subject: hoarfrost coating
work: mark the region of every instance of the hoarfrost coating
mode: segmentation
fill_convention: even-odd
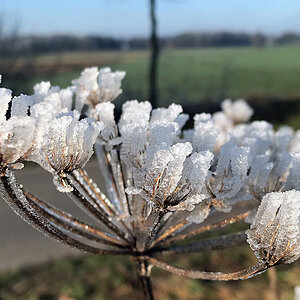
[[[194,228],[201,227],[204,220],[208,223],[215,219],[220,219],[227,224],[226,214],[238,211],[240,215],[227,218],[245,219],[252,224],[248,232],[248,241],[259,262],[257,272],[281,262],[289,263],[299,258],[300,164],[300,133],[286,126],[275,131],[270,123],[263,121],[248,122],[254,112],[244,100],[233,101],[228,99],[221,104],[223,110],[214,114],[200,113],[195,115],[193,128],[188,129],[185,125],[189,118],[178,103],[165,108],[152,109],[151,103],[132,100],[124,103],[119,121],[115,119],[113,101],[122,91],[120,85],[126,73],[121,71],[112,72],[110,68],[99,69],[95,67],[84,70],[79,78],[74,80],[72,86],[62,89],[47,82],[36,84],[32,95],[21,95],[12,99],[12,91],[0,88],[0,159],[3,184],[2,191],[8,189],[10,181],[14,183],[9,193],[17,186],[12,176],[11,170],[18,168],[23,161],[34,161],[50,172],[59,191],[66,192],[90,213],[108,227],[108,233],[100,236],[105,243],[130,247],[141,254],[161,243],[178,240],[194,232]],[[104,178],[106,194],[101,191],[83,169],[93,152],[93,147],[97,155],[101,172]],[[44,206],[25,191],[24,201],[30,201],[41,211]],[[14,195],[19,195],[23,191],[17,190]],[[50,214],[48,205],[45,215]],[[10,101],[12,108],[8,111]]]

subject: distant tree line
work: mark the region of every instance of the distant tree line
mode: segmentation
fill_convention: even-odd
[[[99,36],[92,36],[80,37],[69,35],[37,36],[3,35],[0,34],[0,55],[6,56],[20,54],[27,55],[65,51],[96,50],[140,50],[149,48],[149,40],[146,38],[121,39]],[[296,43],[300,43],[300,34],[294,33],[287,33],[277,37],[271,37],[260,33],[254,34],[223,32],[217,32],[213,33],[186,33],[171,37],[163,38],[159,39],[159,44],[160,48],[186,48],[209,47],[222,47],[227,46],[232,47],[237,46],[241,47],[250,46],[262,47],[266,45],[278,45]]]

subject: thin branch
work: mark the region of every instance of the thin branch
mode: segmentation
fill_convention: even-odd
[[[101,173],[102,173],[106,187],[106,191],[111,202],[112,201],[115,208],[118,212],[119,215],[121,212],[121,205],[119,200],[117,191],[113,176],[112,175],[111,171],[112,171],[106,154],[103,145],[96,143],[94,148],[96,153]]]
[[[167,244],[172,243],[177,241],[181,241],[199,234],[218,228],[223,227],[227,225],[232,224],[238,221],[245,219],[249,215],[251,211],[250,210],[246,212],[235,216],[225,220],[212,224],[206,226],[202,226],[200,227],[185,233],[182,233],[178,235],[171,237],[169,235],[165,241]]]
[[[85,244],[68,236],[64,233],[56,228],[49,222],[43,217],[36,214],[35,210],[31,207],[26,198],[15,179],[13,172],[9,170],[6,170],[5,174],[1,176],[0,187],[1,196],[13,210],[15,213],[23,218],[23,220],[41,232],[50,237],[60,242],[77,249],[87,252],[96,254],[113,255],[121,255],[130,254],[132,251],[122,250],[106,250],[93,247]]]
[[[122,242],[110,236],[98,229],[86,223],[84,223],[68,214],[51,205],[44,202],[33,195],[27,191],[26,192],[23,188],[23,192],[29,202],[35,209],[41,215],[45,216],[46,219],[51,221],[61,227],[73,233],[77,234],[90,240],[113,246],[122,248],[126,247]]]
[[[110,159],[109,161],[114,179],[115,183],[117,189],[118,197],[120,200],[123,211],[125,215],[129,215],[129,211],[130,211],[128,200],[125,191],[125,183],[123,175],[119,157],[117,152],[114,148],[109,151],[110,155]]]
[[[211,272],[205,272],[193,270],[185,270],[181,268],[174,266],[151,257],[146,257],[151,264],[164,270],[180,276],[183,276],[195,279],[211,280],[218,281],[239,280],[243,280],[254,276],[266,271],[267,267],[264,265],[259,264],[240,271],[235,272],[231,273]]]
[[[79,169],[80,170],[73,171],[71,175],[72,180],[76,182],[89,198],[95,208],[99,210],[99,212],[105,215],[111,215],[109,216],[115,215],[117,214],[115,209],[113,205],[108,199],[100,190],[97,186],[88,175],[86,171]],[[134,239],[132,233],[129,229],[126,223],[120,218],[119,222],[121,223],[127,232],[131,237],[133,239]],[[103,205],[104,205],[105,203],[105,211],[102,206]],[[99,201],[103,204],[101,206],[98,201]],[[87,186],[89,186],[89,189],[87,189]],[[82,183],[84,182],[85,184]]]
[[[103,207],[109,215],[115,215],[116,213],[115,209],[113,205],[105,195],[106,194],[102,193],[98,186],[92,180],[89,176],[86,171],[82,169],[78,169],[78,170],[73,171],[72,175],[74,175],[72,178],[77,181],[77,183],[81,185],[81,186],[89,195],[94,201],[95,205],[96,203],[102,210],[102,208],[98,202],[99,200]],[[83,185],[81,181],[85,183]],[[87,188],[88,186],[89,190]]]
[[[109,216],[103,212],[101,212],[95,208],[95,206],[88,201],[79,191],[73,183],[69,178],[66,178],[66,179],[69,185],[73,188],[72,192],[67,194],[73,199],[75,203],[78,203],[80,207],[81,207],[88,212],[98,220],[108,227],[108,228],[123,240],[129,245],[133,242],[129,239],[129,235],[116,226],[109,218]]]
[[[237,246],[241,246],[246,239],[246,235],[245,232],[240,232],[233,234],[226,235],[213,239],[203,240],[193,243],[183,245],[167,247],[155,248],[150,250],[151,254],[155,254],[157,253],[161,254],[184,253],[189,253],[205,251],[212,250],[221,250]]]
[[[187,222],[186,220],[182,221],[182,222],[175,225],[171,227],[167,230],[161,235],[156,238],[153,242],[151,246],[153,247],[154,246],[167,238],[183,227],[187,224]]]

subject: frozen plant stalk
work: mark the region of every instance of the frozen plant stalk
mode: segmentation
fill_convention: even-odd
[[[137,260],[145,298],[153,299],[150,278],[150,272],[153,265],[179,275],[210,280],[232,280],[245,279],[260,273],[277,264],[294,262],[300,255],[300,154],[300,134],[285,126],[276,131],[265,121],[247,123],[254,113],[244,100],[233,101],[225,100],[222,104],[223,110],[212,115],[204,113],[194,115],[194,128],[188,129],[184,128],[189,116],[183,114],[181,105],[172,104],[167,108],[152,109],[150,102],[126,101],[119,121],[115,120],[113,100],[122,92],[121,83],[126,73],[107,68],[99,70],[95,67],[84,70],[79,78],[73,81],[73,85],[65,89],[54,87],[48,82],[43,82],[35,86],[33,95],[22,95],[12,98],[12,92],[4,88],[0,88],[0,160],[1,176],[0,189],[3,199],[26,221],[42,232],[68,245],[94,254],[127,255],[134,256]],[[186,253],[217,250],[238,246],[247,240],[258,259],[257,265],[232,273],[206,272],[182,269],[163,262],[156,257],[173,253]],[[17,182],[14,176],[15,170],[21,168],[24,161],[34,161],[52,174],[54,182],[60,192],[64,192],[90,216],[97,221],[97,225],[88,224],[36,197]],[[239,232],[210,239],[201,239],[201,234],[238,221],[246,221],[252,224],[247,232]],[[98,158],[100,171],[104,179],[105,190],[101,190],[83,168],[92,155],[94,148]],[[191,241],[195,236],[199,236],[198,240]],[[8,111],[10,101],[12,108]]]

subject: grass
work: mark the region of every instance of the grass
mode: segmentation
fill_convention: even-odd
[[[278,47],[254,48],[225,48],[178,50],[164,50],[161,54],[159,69],[159,84],[160,104],[166,105],[172,102],[183,103],[198,103],[205,100],[219,101],[227,97],[234,98],[244,97],[249,98],[278,98],[287,99],[300,97],[300,87],[298,83],[300,76],[300,46],[276,46]],[[118,104],[128,99],[136,99],[143,100],[147,99],[148,54],[143,51],[138,52],[95,52],[65,53],[37,57],[32,63],[40,66],[41,70],[27,81],[23,81],[20,86],[17,81],[17,92],[31,92],[33,84],[42,80],[49,80],[55,85],[66,86],[70,84],[71,80],[77,77],[84,66],[96,65],[101,66],[110,65],[115,69],[123,69],[127,71],[127,75],[123,85],[124,94],[118,98]],[[53,65],[56,69],[50,75],[42,71],[41,65],[47,70],[48,65]],[[24,58],[19,58],[20,66],[27,63]],[[7,84],[13,86],[15,82],[11,81]]]
[[[300,47],[289,47],[275,47],[262,49],[250,48],[236,48],[184,50],[163,51],[160,62],[159,77],[160,98],[162,103],[166,104],[173,101],[178,102],[192,102],[194,103],[205,100],[211,100],[218,101],[228,97],[232,98],[245,97],[271,97],[288,98],[300,96],[300,87],[298,83],[300,76]],[[126,65],[118,65],[118,67],[126,70],[128,74],[127,80],[124,83],[125,98],[133,98],[137,95],[145,99],[147,98],[147,92],[146,83],[147,73],[145,72],[147,65],[146,59],[141,59]]]
[[[0,274],[0,299],[10,300],[23,299],[37,300],[56,299],[67,300],[74,299],[78,300],[101,299],[141,299],[136,279],[135,266],[133,261],[125,257],[107,257],[90,255],[73,258],[67,258],[47,263],[41,266],[24,269],[8,274]],[[154,268],[152,272],[152,277],[155,295],[157,300],[177,299],[186,300],[215,300],[220,299],[225,300],[229,299],[242,300],[272,300],[272,294],[269,288],[268,274],[265,273],[254,278],[243,281],[219,282],[211,282],[199,280],[194,280],[176,276]],[[250,250],[244,246],[235,251],[229,250],[220,252],[215,251],[210,254],[193,254],[189,259],[185,256],[169,258],[174,264],[201,270],[237,270],[242,267],[252,265],[255,260]],[[279,289],[283,300],[292,300],[294,296],[294,287],[300,284],[300,266],[298,262],[290,266],[277,266],[277,274],[279,282]]]

